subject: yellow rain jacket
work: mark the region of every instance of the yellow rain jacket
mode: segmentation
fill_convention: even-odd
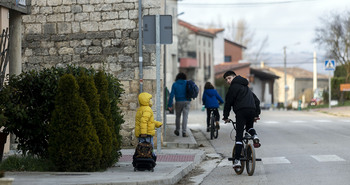
[[[155,135],[155,127],[159,128],[163,124],[161,122],[157,121],[154,120],[153,110],[151,109],[152,103],[150,103],[152,96],[151,94],[145,92],[140,94],[139,95],[138,97],[140,106],[137,111],[135,118],[135,136],[138,137],[143,134],[145,134],[153,136]]]

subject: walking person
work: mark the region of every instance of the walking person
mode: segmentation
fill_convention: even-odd
[[[175,96],[175,100],[176,128],[174,134],[179,137],[180,131],[180,123],[181,113],[182,115],[182,135],[183,137],[187,137],[186,131],[187,127],[188,116],[190,108],[190,105],[191,99],[186,98],[186,82],[187,76],[183,73],[181,72],[177,74],[175,81],[172,85],[170,96],[169,95],[168,108],[171,112],[172,111],[173,103],[173,99]]]
[[[202,97],[202,101],[207,111],[207,132],[209,132],[210,122],[210,117],[211,111],[213,111],[216,119],[216,125],[217,129],[220,129],[219,123],[220,117],[218,109],[220,104],[224,103],[224,102],[220,96],[217,91],[214,87],[210,82],[206,82],[204,87],[204,91]]]
[[[236,134],[235,153],[235,157],[233,165],[233,168],[241,168],[240,156],[242,149],[243,142],[242,144],[243,137],[244,127],[249,134],[253,137],[253,144],[255,148],[260,147],[259,139],[255,130],[253,127],[255,122],[259,119],[260,111],[260,101],[253,92],[249,89],[248,84],[248,80],[240,76],[237,76],[235,72],[231,71],[227,71],[223,76],[225,80],[230,86],[225,98],[225,102],[223,114],[223,119],[225,122],[229,122],[229,117],[231,109],[231,106],[236,116]]]

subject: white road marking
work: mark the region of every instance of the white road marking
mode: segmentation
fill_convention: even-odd
[[[264,164],[290,164],[291,162],[287,159],[285,158],[287,157],[272,157],[270,158],[262,158],[263,165]]]
[[[295,121],[290,121],[288,122],[295,123],[306,123],[306,121],[302,120],[293,120]]]
[[[333,122],[330,120],[313,120],[316,122]]]
[[[346,122],[350,122],[350,119],[348,120],[347,120],[344,119],[340,121]]]
[[[336,155],[311,155],[311,157],[312,157],[318,161],[319,162],[332,162],[341,161],[345,161],[345,160],[341,158]]]
[[[268,124],[277,124],[281,122],[276,121],[262,121],[263,123]]]

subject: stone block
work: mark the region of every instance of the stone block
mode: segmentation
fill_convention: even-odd
[[[73,5],[71,8],[72,13],[82,13],[83,11],[82,6],[80,5]]]
[[[83,5],[82,8],[83,8],[83,12],[87,13],[88,12],[94,12],[94,6],[92,5]]]
[[[71,22],[74,21],[74,14],[72,13],[65,13],[64,16],[65,18],[63,19],[67,22]]]
[[[74,20],[79,22],[88,21],[89,21],[89,13],[76,13],[75,15],[75,19]]]
[[[56,34],[57,33],[56,30],[56,24],[54,23],[46,23],[48,24],[44,24],[44,34]]]
[[[102,47],[98,46],[92,46],[88,48],[88,53],[91,54],[96,55],[97,54],[101,54],[102,50]]]
[[[129,10],[129,11],[128,15],[129,13],[129,17],[127,18],[132,19],[138,19],[138,10]]]
[[[118,18],[118,13],[116,12],[103,12],[101,13],[102,17],[102,20],[109,20],[113,19],[113,20]]]
[[[119,11],[119,18],[122,19],[127,19],[128,17],[128,11],[126,10],[122,11]]]
[[[99,12],[91,12],[90,15],[90,21],[101,21],[102,20],[101,17],[101,13]]]
[[[74,49],[73,48],[63,47],[64,48],[60,48],[58,51],[59,54],[62,55],[72,55],[74,53]]]
[[[27,16],[22,16],[22,19],[23,23],[32,23],[36,22],[36,16],[34,15],[25,15]]]
[[[47,3],[48,6],[57,6],[62,4],[62,0],[48,0]]]
[[[64,14],[51,14],[53,15],[48,15],[47,18],[47,22],[56,22],[54,23],[59,22],[64,22]]]
[[[34,34],[40,34],[42,33],[41,24],[26,24],[25,27],[25,33]]]
[[[98,31],[98,25],[100,25],[96,22],[83,22],[79,25],[81,25],[81,31],[85,32]]]
[[[40,14],[49,15],[47,14],[52,14],[53,12],[53,11],[52,7],[41,7],[39,11]]]
[[[58,31],[59,34],[67,34],[72,33],[72,27],[71,23],[57,23]]]

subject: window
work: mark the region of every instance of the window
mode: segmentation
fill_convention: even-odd
[[[192,58],[196,58],[196,52],[192,51],[188,51],[187,53],[188,57]]]
[[[224,58],[224,62],[231,62],[232,60],[231,56],[225,56]]]

